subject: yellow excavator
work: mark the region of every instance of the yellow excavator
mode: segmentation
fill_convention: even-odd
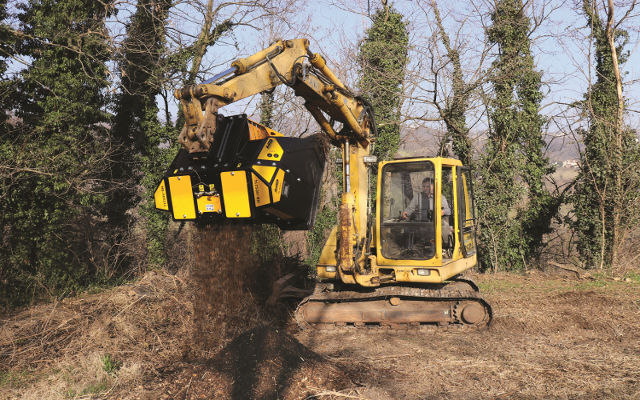
[[[189,86],[174,92],[184,111],[185,123],[178,138],[182,146],[155,192],[156,208],[170,212],[175,221],[199,220],[208,223],[273,223],[284,229],[309,229],[314,224],[326,158],[325,146],[320,136],[325,135],[329,142],[342,150],[342,188],[337,223],[331,232],[316,266],[318,283],[314,293],[302,300],[294,315],[300,327],[330,328],[335,326],[416,327],[431,325],[483,327],[489,324],[492,317],[491,306],[479,295],[477,285],[459,275],[477,264],[474,208],[470,173],[459,160],[439,157],[418,157],[379,162],[370,153],[376,137],[374,112],[366,100],[356,95],[335,76],[322,56],[310,51],[308,39],[279,40],[255,55],[234,61],[229,69],[200,84]],[[225,117],[217,111],[224,106],[284,84],[305,100],[304,105],[322,129],[322,134],[303,138],[285,136],[242,115]],[[369,196],[370,170],[377,176],[375,196]]]

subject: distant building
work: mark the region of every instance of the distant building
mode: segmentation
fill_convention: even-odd
[[[568,160],[564,160],[562,163],[562,167],[565,168],[577,169],[579,165],[578,160],[572,159]]]

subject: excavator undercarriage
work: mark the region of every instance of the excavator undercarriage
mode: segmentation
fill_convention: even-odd
[[[367,290],[360,290],[328,284],[318,284],[314,293],[304,299],[299,305],[295,313],[296,322],[301,328],[332,329],[339,327],[356,327],[402,329],[412,328],[438,327],[481,328],[487,326],[492,318],[492,310],[489,304],[480,296],[476,285],[469,281],[455,279],[446,283],[421,287],[413,286],[383,286]]]

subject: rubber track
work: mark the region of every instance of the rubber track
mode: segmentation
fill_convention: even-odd
[[[438,289],[421,288],[400,286],[391,286],[379,287],[372,291],[322,291],[322,286],[313,294],[307,297],[300,302],[295,312],[295,318],[298,325],[301,329],[315,328],[320,329],[390,329],[389,326],[377,324],[361,326],[347,325],[346,327],[327,324],[310,324],[302,319],[302,310],[305,304],[313,301],[334,303],[345,302],[354,302],[386,299],[392,297],[399,297],[405,299],[423,299],[429,302],[450,302],[473,301],[479,303],[486,311],[488,318],[480,324],[471,325],[463,323],[457,315],[453,315],[454,321],[446,325],[428,324],[415,325],[409,324],[396,324],[402,327],[397,329],[431,329],[435,326],[439,329],[448,328],[477,330],[489,326],[493,316],[492,309],[488,302],[481,297],[474,282],[466,279],[455,279],[456,282],[463,282],[471,288],[467,290],[457,290],[445,286]]]

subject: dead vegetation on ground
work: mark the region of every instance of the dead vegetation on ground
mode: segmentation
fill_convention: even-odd
[[[49,399],[100,398],[147,399],[384,399],[607,398],[640,399],[640,274],[631,269],[619,279],[596,274],[582,280],[574,273],[487,274],[474,276],[494,309],[494,322],[487,331],[438,330],[389,332],[372,330],[299,331],[293,326],[286,308],[270,309],[263,307],[275,278],[294,268],[283,263],[270,266],[276,273],[251,261],[247,227],[223,231],[207,230],[197,233],[204,243],[225,243],[229,251],[199,249],[191,270],[176,275],[165,272],[149,272],[133,284],[31,308],[3,319],[0,328],[0,398]]]

